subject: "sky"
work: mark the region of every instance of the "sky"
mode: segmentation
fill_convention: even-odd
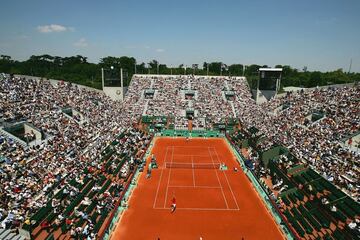
[[[273,66],[277,64],[288,65],[300,69],[307,65],[308,70],[328,71],[342,68],[347,72],[352,58],[352,72],[360,72],[360,0],[304,0],[300,1],[290,0],[220,0],[183,0],[179,1],[167,0],[127,0],[108,1],[82,0],[21,0],[3,0],[0,9],[0,54],[10,55],[13,59],[20,60],[28,59],[32,55],[50,54],[65,57],[79,54],[88,57],[89,61],[97,63],[104,56],[131,56],[136,58],[138,62],[148,62],[155,59],[170,66],[200,64],[204,62],[219,61],[226,63],[255,64]]]

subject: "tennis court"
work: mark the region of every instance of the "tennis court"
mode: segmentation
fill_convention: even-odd
[[[195,138],[188,141],[183,138],[157,138],[152,150],[157,160],[159,168],[153,169],[151,178],[147,179],[145,171],[140,177],[139,182],[130,199],[128,208],[124,213],[113,234],[111,239],[197,239],[201,238],[206,239],[253,239],[280,239],[284,238],[275,222],[267,211],[250,182],[240,168],[234,156],[229,149],[225,140],[220,138],[208,139]],[[177,208],[174,213],[170,213],[171,200],[175,196],[177,203]],[[220,170],[220,165],[226,165],[229,170]],[[233,171],[234,166],[238,168],[238,172]],[[147,159],[148,164],[151,159]]]

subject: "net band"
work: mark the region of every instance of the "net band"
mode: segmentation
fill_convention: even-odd
[[[174,168],[191,169],[219,169],[220,167],[220,163],[187,163],[169,162],[165,162],[165,168]]]

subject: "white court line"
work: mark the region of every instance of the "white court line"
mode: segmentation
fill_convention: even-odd
[[[167,165],[168,163],[176,165],[177,164],[181,165],[182,164],[183,166],[187,166],[191,165],[193,169],[194,163],[186,162],[177,162],[171,161],[173,162],[166,162]],[[195,164],[199,166],[204,165],[210,165],[214,166],[214,162],[203,162]],[[217,168],[203,168],[206,169],[219,169]],[[185,168],[177,168],[180,169],[187,169]],[[177,169],[176,167],[174,168],[173,166],[173,169]],[[188,169],[190,169],[189,167]],[[201,169],[200,167],[199,169]]]
[[[192,169],[193,177],[193,186],[195,187],[196,186],[195,183],[195,172],[194,167]],[[195,166],[194,165],[193,158],[192,156],[191,158],[192,162],[192,166]]]
[[[194,157],[208,157],[208,155],[199,155],[185,154],[174,154],[174,157],[180,156],[178,157],[184,157],[188,156],[191,157],[189,156]]]
[[[173,146],[171,147],[178,148],[194,148],[207,149],[208,147],[193,146]]]
[[[180,208],[178,207],[175,209],[180,210],[186,210],[203,211],[239,211],[239,209],[223,208]],[[161,210],[166,210],[168,211],[172,208],[154,208],[152,209]]]
[[[228,179],[225,173],[225,171],[222,171],[224,175],[226,180],[231,192],[233,198],[235,202],[238,209],[239,209],[239,207],[236,199],[230,184],[229,183]],[[219,161],[220,161],[219,158],[217,151],[213,146],[212,148],[214,149],[216,156],[218,160]]]
[[[229,209],[229,208],[224,192],[220,181],[219,178],[217,171],[217,169],[215,169],[215,174],[216,172],[217,179],[221,188],[222,194],[224,198],[226,205],[227,209]],[[213,158],[210,152],[210,148],[208,146],[208,151],[212,160],[213,163],[215,163],[213,160]]]
[[[218,186],[202,186],[196,185],[198,186],[169,186],[169,188],[208,188],[213,189],[211,188],[215,189],[219,189],[222,187]]]
[[[159,190],[160,186],[163,173],[163,169],[165,168],[165,164],[168,151],[168,147],[167,146],[166,151],[163,164],[164,165],[161,169],[161,172],[159,181],[155,197],[153,207],[155,208],[156,203]]]
[[[170,183],[171,171],[172,168],[170,168],[169,173],[168,181],[166,189],[165,199],[164,203],[164,207],[165,209],[166,201],[167,201],[168,187]],[[173,160],[174,146],[172,146],[172,151],[171,164]]]

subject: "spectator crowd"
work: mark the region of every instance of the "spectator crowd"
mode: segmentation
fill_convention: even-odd
[[[29,78],[8,77],[0,81],[0,116],[2,125],[15,123],[23,121],[30,123],[48,137],[39,144],[32,146],[23,146],[4,134],[0,135],[0,220],[2,228],[14,228],[21,227],[24,223],[29,224],[29,219],[52,199],[52,206],[57,214],[55,222],[60,222],[65,220],[58,208],[65,209],[79,193],[80,189],[69,183],[75,179],[76,183],[82,184],[84,179],[92,178],[91,172],[87,174],[83,172],[84,168],[102,172],[101,153],[120,133],[126,133],[126,137],[122,141],[115,149],[119,154],[126,154],[131,157],[122,167],[120,171],[124,178],[129,175],[135,162],[139,163],[138,150],[143,152],[149,138],[127,124],[133,116],[124,110],[122,103],[113,101],[102,93],[96,91],[83,88],[64,82],[52,83],[46,80],[36,80]],[[115,190],[114,193],[98,199],[97,208],[111,207],[115,200]],[[78,115],[71,117],[64,113],[64,108],[72,108],[82,115],[83,121],[79,121]],[[70,196],[62,201],[58,201],[52,197],[61,190]],[[89,223],[80,230],[85,231],[90,237]],[[83,217],[84,212],[74,210],[76,217]],[[84,205],[91,203],[92,199],[84,199]],[[121,189],[121,184],[114,183],[115,187]],[[98,190],[99,186],[94,185],[93,189]],[[73,228],[74,232],[79,231],[79,228]]]
[[[230,81],[239,94],[235,103],[237,113],[243,128],[248,129],[255,126],[267,139],[258,145],[259,150],[263,151],[268,149],[275,144],[280,144],[288,148],[295,157],[309,165],[320,173],[326,179],[338,186],[356,199],[360,199],[360,153],[358,143],[352,141],[352,137],[360,134],[360,91],[359,86],[336,88],[332,87],[303,90],[296,92],[290,92],[259,105],[251,97],[250,90],[246,83],[241,81]]]
[[[236,77],[172,76],[154,76],[134,75],[123,102],[113,101],[100,92],[63,82],[53,83],[49,81],[27,78],[7,77],[0,81],[0,112],[1,124],[8,124],[24,121],[30,123],[48,137],[38,145],[30,147],[21,146],[9,137],[0,135],[0,226],[8,228],[20,226],[49,201],[61,185],[71,195],[75,196],[79,190],[69,184],[71,178],[80,183],[87,176],[81,169],[90,168],[101,170],[100,157],[101,153],[119,134],[126,132],[128,137],[115,147],[119,154],[124,153],[132,156],[123,166],[121,171],[124,176],[128,175],[134,163],[138,162],[138,152],[144,151],[149,140],[147,136],[132,128],[139,120],[142,115],[163,116],[174,116],[175,126],[186,127],[187,121],[186,110],[194,110],[193,122],[195,126],[208,129],[225,117],[238,117],[243,128],[257,127],[268,139],[260,146],[264,151],[276,143],[287,147],[295,157],[308,164],[327,179],[356,198],[360,197],[359,149],[344,143],[352,136],[359,133],[360,121],[360,87],[329,88],[295,92],[259,105],[252,99],[250,90],[245,78]],[[69,108],[73,109],[83,116],[68,117],[63,110]],[[234,92],[234,98],[229,102],[224,95],[225,90]],[[154,96],[150,98],[145,97],[145,90],[154,90]],[[52,205],[66,207],[70,202],[56,202]],[[188,91],[195,93],[192,97],[185,96]],[[315,120],[311,116],[316,113],[321,117]],[[113,195],[106,202],[113,205]],[[85,199],[85,204],[89,204],[90,199]],[[63,220],[59,212],[58,221]],[[87,228],[86,233],[92,232]]]
[[[289,148],[295,156],[309,164],[328,180],[343,189],[356,198],[360,198],[360,155],[359,146],[348,144],[350,139],[355,135],[360,133],[360,90],[358,86],[353,87],[316,89],[305,91],[301,91],[287,94],[283,97],[274,99],[262,105],[262,109],[273,114],[268,114],[269,118],[261,124],[259,126],[273,142],[280,143]],[[312,118],[315,114],[321,116],[318,118]],[[279,108],[283,110],[275,112]]]

